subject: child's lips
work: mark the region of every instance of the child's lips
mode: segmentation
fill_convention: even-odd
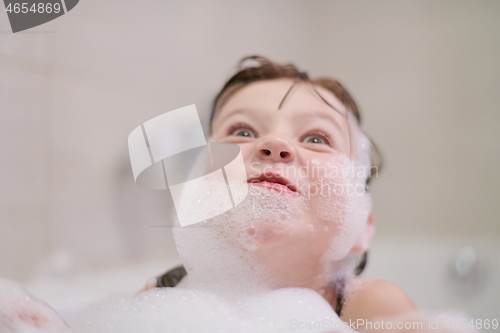
[[[286,193],[295,195],[298,194],[296,191],[294,191],[287,186],[279,183],[266,181],[261,181],[259,182],[251,182],[252,186],[253,185],[259,186],[274,190],[280,193]]]
[[[274,190],[280,193],[284,193],[298,195],[297,186],[293,182],[277,173],[265,174],[263,173],[255,177],[248,179],[248,183],[258,186],[264,187],[268,189]]]

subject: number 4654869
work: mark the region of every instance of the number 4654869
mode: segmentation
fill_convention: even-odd
[[[5,10],[9,13],[30,13],[28,12],[35,13],[59,13],[61,10],[61,5],[58,3],[53,4],[51,3],[34,3],[29,7],[29,3],[9,3]]]

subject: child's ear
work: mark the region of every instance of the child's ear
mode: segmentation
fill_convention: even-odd
[[[353,247],[351,251],[354,252],[364,252],[369,248],[370,244],[375,232],[375,219],[373,211],[370,211],[370,212],[367,219],[367,224],[365,228],[365,229],[356,242]]]

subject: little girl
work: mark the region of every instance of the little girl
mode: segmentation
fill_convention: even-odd
[[[367,261],[367,251],[374,232],[375,222],[368,190],[371,177],[377,174],[380,160],[375,146],[362,131],[360,113],[353,99],[340,83],[330,78],[311,79],[292,65],[282,66],[262,57],[254,56],[242,59],[238,72],[226,83],[214,100],[211,117],[211,132],[213,141],[234,143],[239,145],[244,158],[249,186],[255,193],[251,205],[232,212],[231,217],[223,221],[237,230],[224,236],[238,238],[238,243],[252,253],[253,260],[269,274],[272,288],[296,287],[313,289],[324,297],[344,322],[366,321],[395,316],[415,310],[413,302],[401,288],[387,281],[358,278]],[[174,287],[186,274],[184,267],[178,267],[158,278],[156,283],[148,285],[145,289],[156,287]],[[207,272],[198,270],[199,264],[192,261],[193,254],[180,252],[189,277],[204,274],[199,280],[209,280]],[[214,275],[212,283],[222,285],[233,268],[214,265],[213,269],[222,273]],[[183,249],[195,240],[191,238],[182,244]],[[198,259],[207,255],[202,251],[195,254]],[[275,208],[274,202],[279,202],[284,208]],[[242,279],[238,284],[249,284],[248,280]],[[255,66],[247,66],[252,60]],[[362,324],[355,329],[364,329]]]

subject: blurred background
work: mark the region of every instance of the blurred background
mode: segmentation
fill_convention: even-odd
[[[377,230],[365,276],[390,280],[402,286],[420,308],[430,310],[460,309],[476,319],[500,319],[500,46],[500,1],[399,1],[284,1],[96,1],[82,0],[71,12],[53,21],[26,31],[12,34],[6,12],[0,10],[0,276],[20,281],[27,289],[56,308],[70,323],[80,308],[113,293],[138,291],[150,277],[160,274],[179,262],[168,225],[172,223],[173,209],[167,192],[142,189],[135,185],[128,156],[127,137],[134,128],[159,114],[195,103],[207,129],[211,100],[243,56],[261,54],[281,63],[292,62],[313,76],[331,76],[337,78],[349,89],[361,107],[365,127],[382,150],[387,165],[373,185]]]

